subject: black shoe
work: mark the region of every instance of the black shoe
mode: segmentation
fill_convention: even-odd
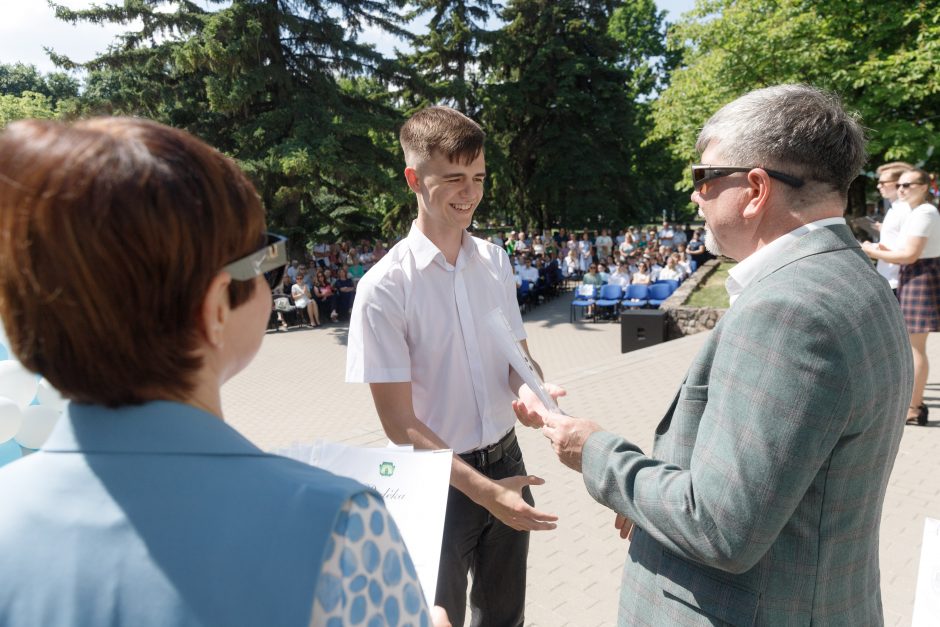
[[[905,424],[909,425],[926,426],[928,423],[928,410],[927,405],[921,404],[917,406],[918,412],[916,416],[912,416],[908,417]]]

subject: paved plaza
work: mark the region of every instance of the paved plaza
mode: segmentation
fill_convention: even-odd
[[[224,410],[229,422],[265,450],[320,438],[358,445],[384,446],[387,442],[374,410],[367,384],[344,384],[346,326],[335,324],[320,328],[268,334],[254,363],[223,388]],[[561,404],[569,414],[590,418],[651,451],[654,428],[668,407],[690,361],[707,336],[703,333],[627,354],[620,354],[620,326],[613,322],[569,324],[567,294],[536,309],[524,316],[531,352],[544,369],[547,379],[569,390]],[[614,515],[587,496],[580,475],[562,466],[539,431],[517,428],[529,472],[545,479],[546,485],[533,489],[538,507],[560,517],[557,531],[532,533],[529,567],[526,625],[543,627],[616,625],[620,572],[628,547],[613,527]],[[927,385],[926,402],[933,413],[930,427],[906,427],[886,498],[881,533],[882,586],[886,625],[910,625],[925,515],[940,519],[940,454],[940,336],[932,333],[927,349],[934,367]]]

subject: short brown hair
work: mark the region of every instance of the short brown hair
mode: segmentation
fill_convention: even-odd
[[[406,163],[412,167],[416,162],[429,160],[434,151],[441,152],[451,163],[460,160],[469,165],[483,152],[485,133],[478,124],[463,114],[451,108],[442,106],[432,106],[417,112],[404,124],[400,132],[400,140],[405,156]]]
[[[876,169],[876,174],[879,178],[883,174],[887,174],[889,178],[888,181],[896,181],[904,173],[914,168],[914,166],[908,163],[899,161],[896,161],[883,164]]]
[[[931,178],[929,174],[923,169],[913,167],[901,173],[901,174],[905,174],[910,172],[914,172],[918,178],[917,183],[922,184],[928,184],[931,182]]]
[[[254,187],[231,160],[188,133],[145,120],[128,118],[97,118],[70,124],[31,120],[12,123],[0,135],[0,309],[14,354],[29,369],[43,374],[64,396],[80,402],[117,406],[164,398],[181,398],[194,387],[193,375],[202,365],[196,351],[200,341],[199,314],[209,285],[224,265],[261,247],[264,234],[264,212]],[[256,282],[234,282],[228,294],[233,308],[250,298]]]

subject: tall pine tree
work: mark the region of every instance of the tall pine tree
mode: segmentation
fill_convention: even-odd
[[[414,0],[415,9],[410,17],[430,16],[426,31],[416,36],[413,42],[415,52],[404,57],[407,65],[414,68],[420,76],[419,87],[410,94],[412,103],[415,107],[430,104],[446,103],[475,118],[479,113],[480,101],[479,95],[480,77],[478,54],[489,43],[492,34],[486,27],[500,5],[494,0]]]
[[[206,4],[183,0],[126,0],[123,6],[109,5],[76,11],[57,5],[57,16],[68,21],[139,23],[143,26],[123,35],[102,55],[83,66],[90,72],[86,94],[94,109],[146,116],[191,131],[237,159],[253,178],[269,211],[270,225],[290,235],[295,253],[316,229],[330,237],[375,234],[384,211],[403,201],[394,191],[393,180],[397,157],[389,149],[389,139],[401,117],[390,105],[384,86],[394,71],[394,65],[356,37],[366,25],[404,36],[401,17],[390,4],[373,0],[210,0]],[[53,57],[66,68],[74,65],[64,57]]]
[[[523,223],[541,228],[557,224],[569,226],[622,224],[640,213],[633,193],[638,182],[630,179],[635,169],[635,156],[644,137],[638,125],[637,109],[629,85],[633,74],[623,67],[621,46],[607,31],[614,3],[567,0],[510,0],[502,16],[506,22],[485,61],[491,71],[483,117],[499,153],[493,179],[493,198]]]

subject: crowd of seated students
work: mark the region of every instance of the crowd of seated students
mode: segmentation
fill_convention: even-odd
[[[687,225],[683,228],[676,227],[665,221],[662,228],[645,230],[637,227],[623,228],[615,237],[606,229],[596,232],[570,233],[564,228],[541,234],[521,232],[498,233],[487,238],[492,242],[506,249],[517,268],[541,267],[557,266],[563,278],[580,281],[594,268],[593,274],[600,277],[599,285],[608,282],[608,275],[617,274],[616,282],[625,285],[635,282],[635,277],[642,283],[651,283],[662,277],[681,281],[712,256],[704,248],[702,229],[693,230]],[[592,276],[587,279],[589,283],[597,280]]]
[[[294,259],[288,267],[281,285],[273,290],[272,317],[272,326],[285,330],[291,324],[318,327],[327,319],[334,322],[348,319],[355,296],[356,285],[368,269],[388,251],[383,242],[362,240],[358,243],[347,241],[331,244],[315,243],[302,260]]]
[[[649,284],[666,277],[681,281],[712,256],[704,249],[702,229],[694,231],[687,225],[683,228],[664,222],[661,228],[626,227],[615,235],[609,230],[574,232],[564,228],[536,233],[510,231],[491,235],[485,238],[506,250],[515,268],[518,299],[521,307],[531,307],[551,297],[570,284],[580,282],[599,285],[614,282],[625,288],[632,283]],[[314,243],[302,260],[294,259],[289,266],[282,285],[274,290],[272,326],[284,329],[289,323],[320,327],[324,321],[336,322],[348,319],[355,296],[356,285],[368,269],[387,253],[385,242],[364,240],[358,242]]]

